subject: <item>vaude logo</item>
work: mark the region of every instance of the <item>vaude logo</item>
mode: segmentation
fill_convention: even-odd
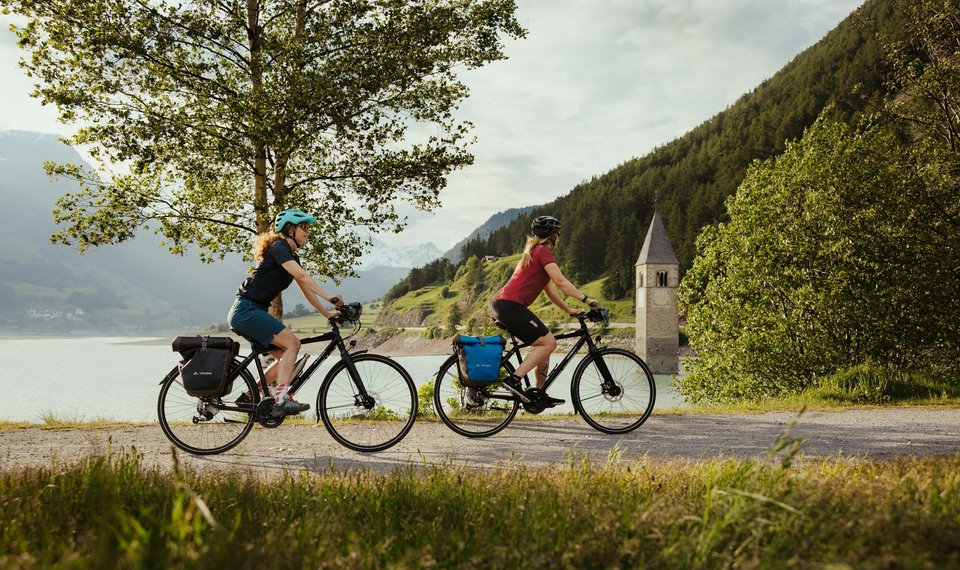
[[[195,376],[199,375],[203,375],[212,376],[212,372],[200,372],[196,371],[192,374]]]
[[[528,322],[535,327],[539,327],[538,323],[536,321],[532,320]]]

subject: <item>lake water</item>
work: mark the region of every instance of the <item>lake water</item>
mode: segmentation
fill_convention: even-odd
[[[171,350],[171,338],[88,337],[84,338],[0,338],[0,385],[8,396],[0,400],[0,420],[40,422],[46,417],[77,421],[100,419],[141,422],[155,421],[159,383],[178,362],[180,356]],[[409,373],[418,386],[434,377],[446,355],[394,357]],[[332,355],[298,393],[297,400],[314,405],[322,378],[337,359]],[[684,406],[683,402],[670,385],[671,376],[657,376],[657,409]],[[569,402],[569,380],[577,362],[572,362],[554,385],[551,394],[568,400],[566,406],[553,409],[553,413],[567,413],[573,410]],[[311,346],[305,351],[316,354],[320,351]],[[552,364],[558,363],[562,355],[554,355]]]

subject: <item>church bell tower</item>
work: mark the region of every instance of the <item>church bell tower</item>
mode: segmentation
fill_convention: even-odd
[[[676,374],[679,370],[679,312],[677,304],[677,289],[679,285],[679,262],[670,243],[659,214],[655,212],[636,264],[637,287],[636,292],[636,352],[647,364],[654,374]]]

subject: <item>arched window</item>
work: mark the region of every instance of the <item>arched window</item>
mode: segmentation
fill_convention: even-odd
[[[668,272],[664,271],[660,271],[662,272],[657,272],[656,277],[657,287],[668,287]]]

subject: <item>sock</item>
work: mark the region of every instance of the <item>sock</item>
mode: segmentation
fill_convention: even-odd
[[[289,389],[289,385],[284,384],[280,384],[277,386],[277,390],[275,398],[275,402],[278,404],[282,403],[287,396]]]

